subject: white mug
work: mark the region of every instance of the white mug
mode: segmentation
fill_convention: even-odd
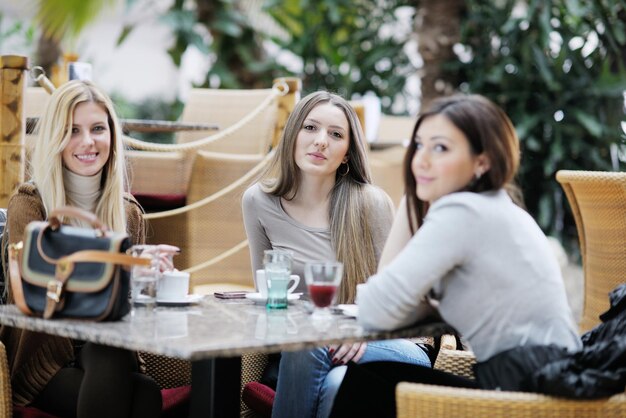
[[[268,291],[267,282],[264,269],[260,269],[256,271],[255,280],[255,286],[257,291],[263,299],[268,297]],[[292,274],[289,279],[294,281],[293,285],[288,288],[287,293],[293,293],[299,284],[300,278],[298,275]]]
[[[190,273],[174,270],[163,272],[158,284],[157,293],[157,299],[164,301],[179,301],[184,299],[188,295],[189,289]]]

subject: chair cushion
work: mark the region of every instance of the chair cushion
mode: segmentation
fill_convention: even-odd
[[[189,413],[189,403],[191,391],[191,385],[161,390],[163,407],[162,408],[162,418],[173,418],[181,416],[187,416]],[[26,406],[13,406],[13,418],[59,418],[34,407]]]
[[[173,417],[171,418],[182,416],[188,416],[189,412],[189,404],[191,392],[191,385],[165,389],[161,390],[163,406],[162,409],[162,418]]]
[[[259,382],[251,382],[246,384],[242,393],[242,399],[247,406],[262,417],[270,418],[272,413],[273,404],[275,396],[275,391],[269,387]]]
[[[13,418],[59,418],[51,414],[45,412],[34,407],[26,406],[13,406]]]

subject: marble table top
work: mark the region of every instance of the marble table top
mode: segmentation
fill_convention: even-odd
[[[436,336],[454,331],[445,323],[423,323],[397,331],[385,332],[368,331],[359,326],[354,318],[339,314],[332,315],[331,319],[324,321],[315,321],[310,314],[310,301],[293,301],[286,310],[270,310],[249,300],[220,300],[208,294],[198,304],[182,307],[158,307],[152,312],[134,312],[115,322],[97,322],[61,319],[47,320],[25,316],[13,305],[0,305],[0,323],[5,325],[135,350],[142,351],[190,360],[238,356],[245,353],[291,351],[320,346],[332,343],[420,336]]]

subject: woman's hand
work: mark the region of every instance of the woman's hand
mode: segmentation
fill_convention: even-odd
[[[348,361],[358,362],[362,357],[365,352],[367,346],[367,342],[361,342],[357,343],[352,343],[337,345],[331,345],[328,347],[329,353],[332,356],[333,364],[338,365],[347,364]]]
[[[158,252],[159,260],[159,271],[162,272],[167,271],[174,270],[173,256],[178,254],[180,251],[179,247],[174,246],[165,244],[160,244],[156,246],[156,251]],[[150,252],[150,250],[147,251]]]

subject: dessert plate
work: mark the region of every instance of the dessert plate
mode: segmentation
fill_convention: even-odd
[[[358,306],[355,304],[340,304],[336,306],[344,315],[353,317],[357,317],[358,315]]]
[[[247,293],[245,296],[246,298],[251,300],[255,302],[256,303],[264,303],[267,301],[267,297],[263,297],[260,293]],[[301,297],[302,293],[290,293],[292,294],[288,294],[288,301],[298,300]]]

